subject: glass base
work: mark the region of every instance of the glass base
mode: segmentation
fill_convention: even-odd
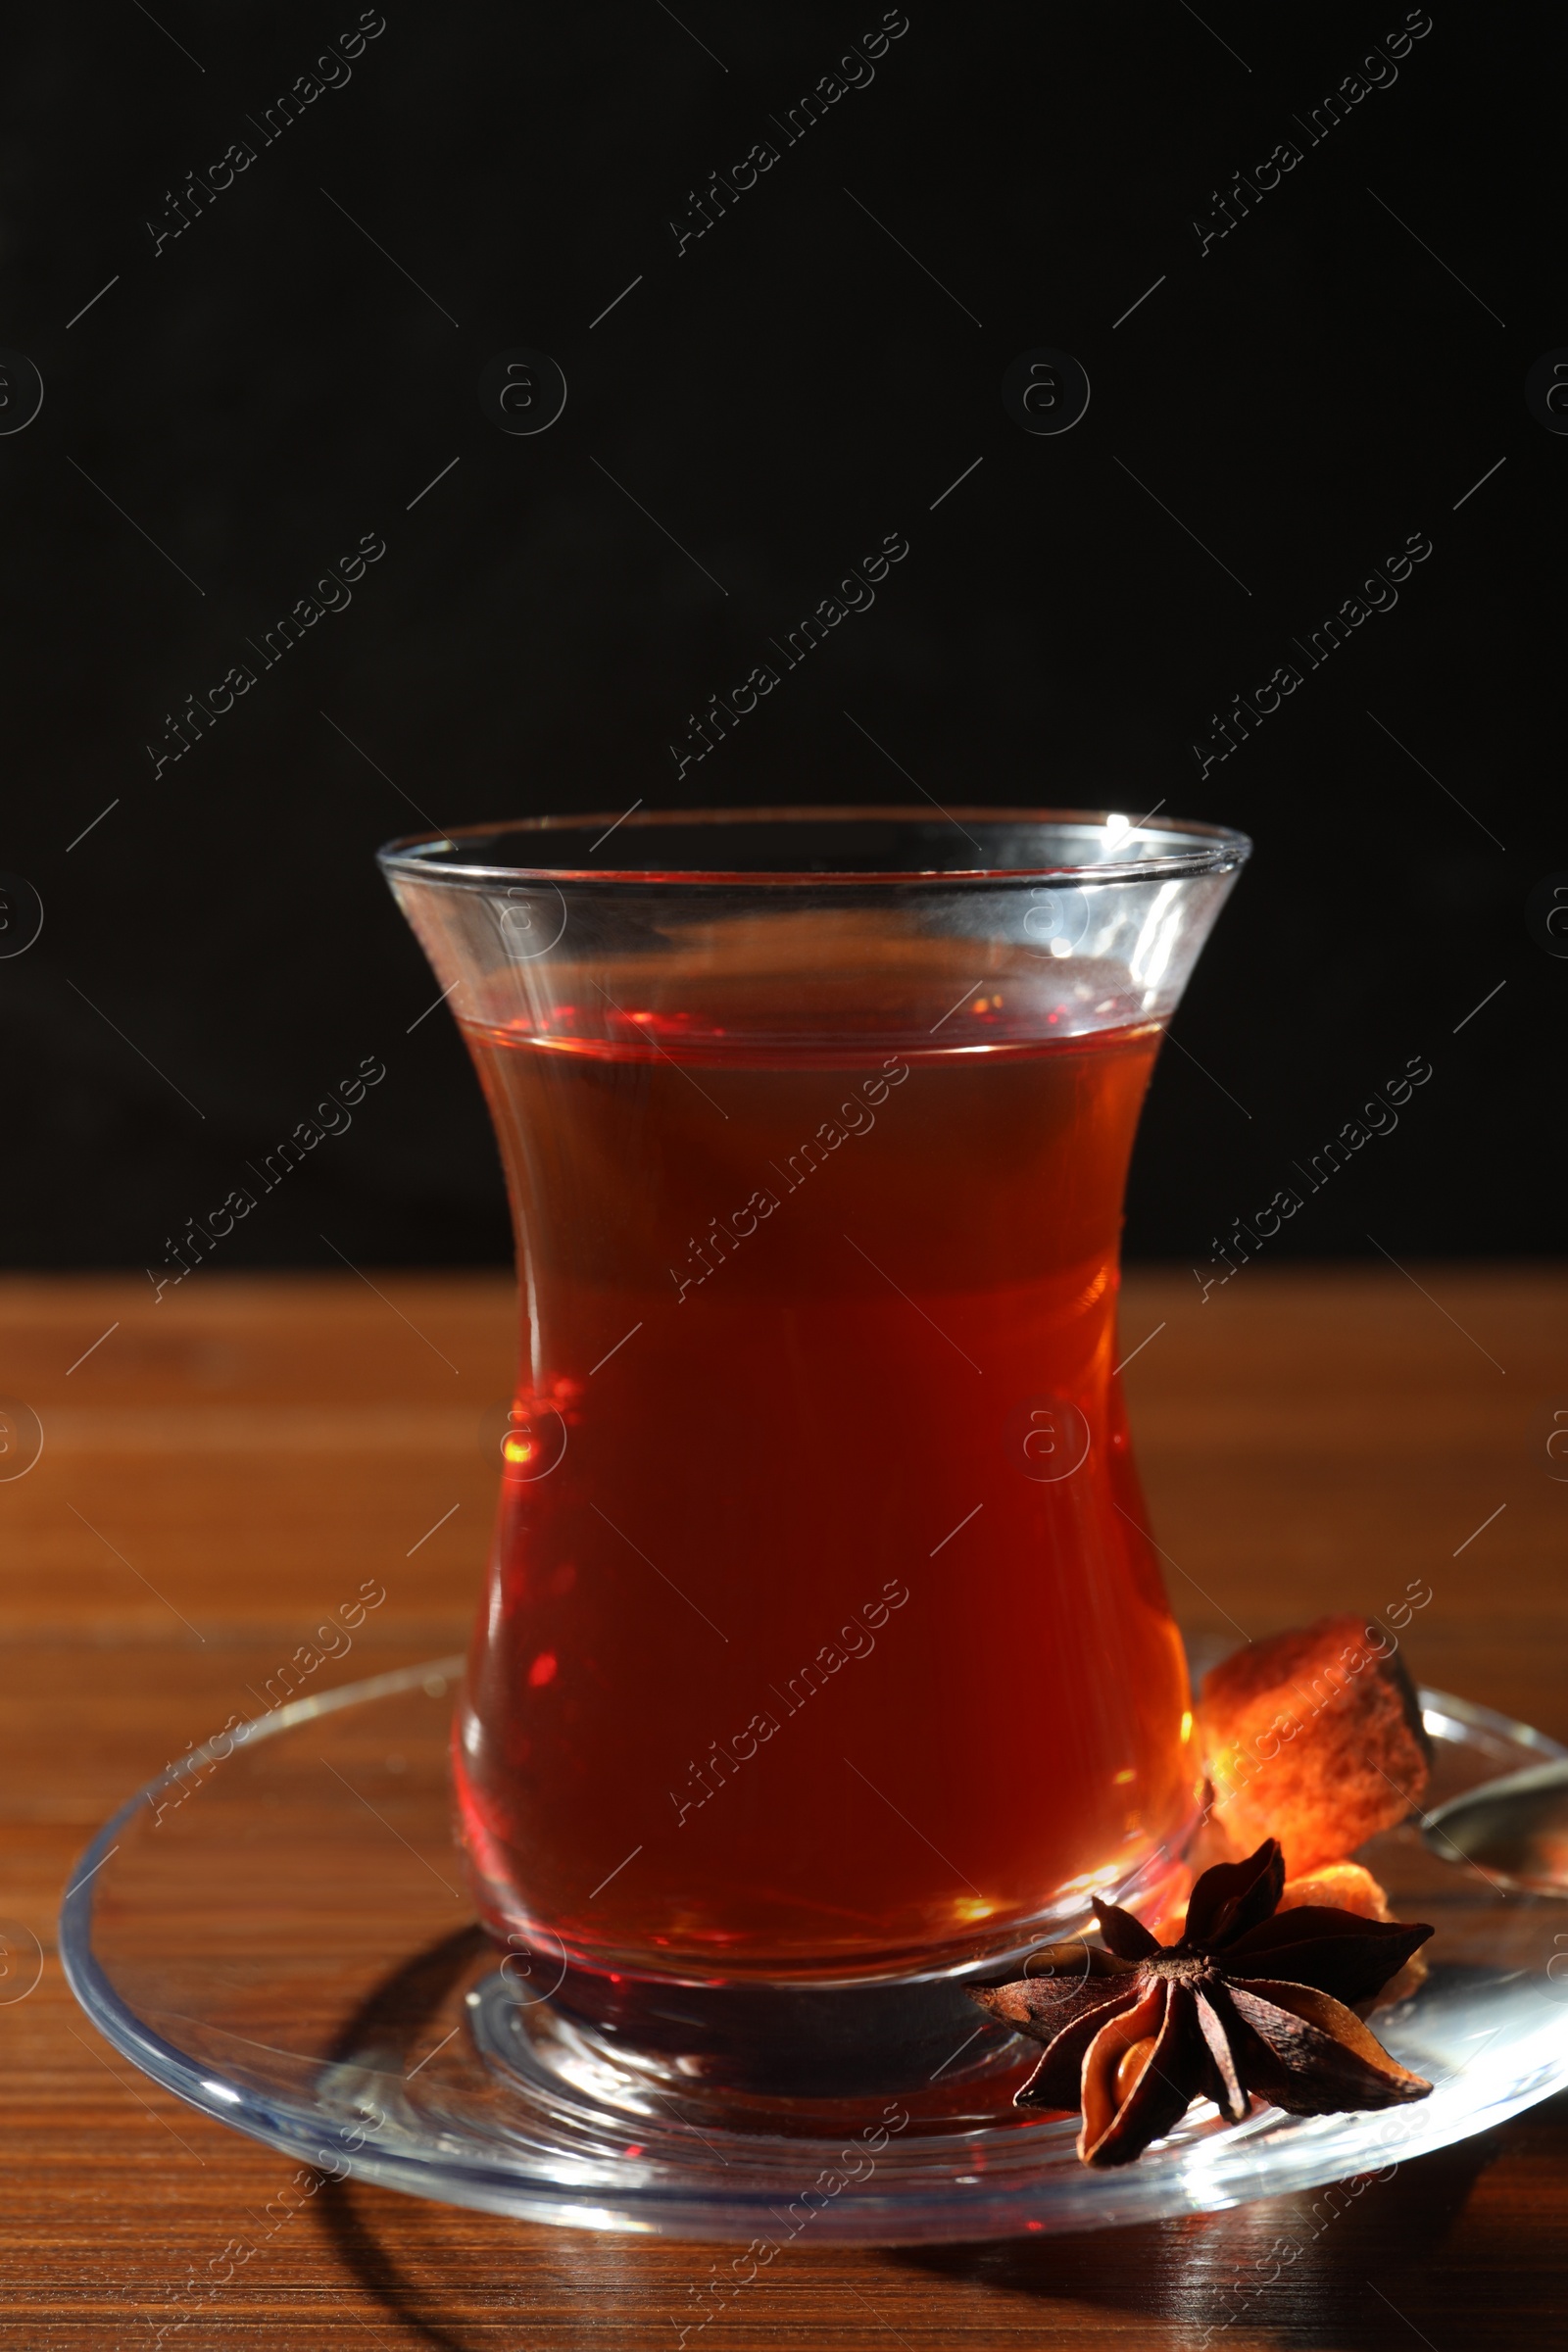
[[[500,1970],[493,1970],[466,1993],[469,2030],[481,2057],[524,2095],[553,2094],[636,2126],[678,2119],[702,2133],[826,2141],[872,2130],[894,2110],[923,2132],[969,2132],[980,2116],[1004,2116],[1031,2061],[1016,2038],[984,2026],[977,2034],[972,2006],[941,2037],[911,2044],[887,2039],[869,2052],[855,2036],[853,2013],[840,2035],[844,2064],[835,2082],[826,2034],[812,2035],[805,2068],[791,2068],[788,2037],[770,2045],[776,2063],[732,2070],[710,2044],[701,2055],[615,2037],[547,2001],[519,2007],[514,1986]],[[787,2013],[781,2003],[772,2020],[782,2027]]]
[[[1021,1976],[1029,1956],[1047,1943],[1079,1932],[1089,1916],[1080,1893],[1029,1924],[1029,1936],[1017,1935],[973,1957],[900,1975],[805,1982],[735,1979],[717,1983],[588,1968],[535,1949],[510,1955],[480,1991],[474,2022],[492,2053],[533,2078],[541,2073],[633,2115],[645,2113],[649,2096],[679,2099],[682,2111],[708,2129],[761,2130],[791,2135],[870,2121],[890,2096],[938,2127],[958,2100],[969,2123],[981,2082],[1006,2077],[1003,2108],[1025,2068],[1017,2038],[979,2017],[967,1989]],[[1161,1853],[1104,1894],[1147,1917],[1167,1915],[1184,1902],[1188,1875],[1181,1862]]]
[[[1568,1982],[1555,1981],[1561,1903],[1496,1889],[1469,1864],[1433,1855],[1412,1827],[1390,1833],[1363,1850],[1400,1916],[1434,1922],[1431,1976],[1414,1996],[1378,2014],[1379,2038],[1437,2085],[1429,2100],[1385,2114],[1292,2119],[1264,2107],[1229,2127],[1204,2103],[1125,2172],[1090,2174],[1075,2160],[1075,2119],[1021,2116],[1010,2100],[1037,2052],[975,2019],[954,1978],[855,1991],[756,1987],[765,2006],[740,2022],[755,2062],[746,2076],[692,2028],[676,1987],[660,1988],[667,2032],[650,2034],[648,2008],[616,2017],[536,1958],[503,1960],[473,1921],[451,1843],[446,1749],[457,1658],[302,1700],[259,1721],[225,1757],[202,1748],[122,1807],[77,1865],[61,1917],[61,1955],[74,1994],[104,2034],[148,2075],[212,2116],[332,2173],[530,2220],[744,2242],[759,2268],[786,2241],[909,2242],[1080,2230],[1225,2206],[1370,2171],[1468,2136],[1568,2083]],[[1535,1732],[1440,1692],[1422,1692],[1435,1751],[1434,1800],[1566,1751]],[[896,1999],[872,2034],[853,2006],[866,1990]]]

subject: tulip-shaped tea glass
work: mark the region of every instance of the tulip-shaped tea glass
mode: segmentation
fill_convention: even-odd
[[[498,1136],[514,1220],[521,1324],[517,1395],[504,1442],[499,1516],[453,1746],[457,1812],[472,1887],[537,2060],[612,2103],[616,2072],[734,2103],[850,2097],[919,2082],[975,2023],[961,1987],[1085,1913],[1090,1893],[1156,1900],[1192,1828],[1198,1784],[1184,1658],[1148,1531],[1115,1367],[1119,1240],[1127,1161],[1162,1032],[1250,845],[1218,827],[1065,811],[761,810],[524,821],[390,847],[381,861],[472,1053]]]

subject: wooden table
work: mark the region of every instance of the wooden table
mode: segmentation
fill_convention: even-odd
[[[494,1477],[479,1432],[510,1387],[511,1286],[494,1277],[235,1280],[201,1273],[155,1306],[141,1279],[13,1279],[0,1285],[0,1389],[41,1416],[45,1450],[26,1477],[0,1484],[6,1941],[0,1999],[28,1981],[29,1931],[44,1951],[37,1989],[0,2008],[4,2246],[0,2344],[36,2348],[152,2346],[185,2278],[252,2224],[289,2167],[271,2151],[184,2109],[101,2042],[67,1993],[54,1953],[55,1909],[73,1859],[113,1804],[226,1714],[342,1592],[374,1576],[389,1592],[337,1680],[462,1647],[485,1542]],[[1191,1631],[1260,1633],[1331,1608],[1380,1608],[1418,1578],[1435,1593],[1406,1636],[1418,1674],[1568,1737],[1563,1535],[1568,1490],[1545,1475],[1544,1416],[1568,1396],[1568,1276],[1422,1266],[1400,1271],[1248,1270],[1202,1304],[1186,1271],[1130,1277],[1121,1321],[1128,1348],[1161,1326],[1126,1374],[1143,1465],[1178,1613]],[[931,2249],[788,2252],[708,2335],[711,2352],[765,2347],[1192,2346],[1212,2327],[1225,2349],[1429,2345],[1439,2352],[1562,2341],[1568,2305],[1568,2100],[1557,2100],[1465,2145],[1411,2163],[1325,2225],[1307,2195],[1116,2233]],[[527,2227],[346,2182],[324,2187],[205,2317],[165,2340],[184,2346],[527,2348],[673,2348],[688,2282],[707,2277],[708,2249]]]

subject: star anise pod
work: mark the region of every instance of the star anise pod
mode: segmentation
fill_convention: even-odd
[[[1078,2156],[1093,2167],[1128,2163],[1175,2127],[1195,2097],[1209,2096],[1229,2122],[1247,2114],[1250,2094],[1298,2115],[1383,2108],[1427,2096],[1433,2086],[1393,2060],[1348,2004],[1369,2001],[1433,1933],[1431,1926],[1374,1921],[1339,1908],[1307,1905],[1277,1912],[1285,1878],[1281,1844],[1270,1838],[1246,1861],[1209,1868],[1193,1887],[1181,1938],[1165,1947],[1127,1910],[1094,1900],[1105,1950],[1074,1941],[1050,1947],[1035,1958],[1036,1973],[1000,1987],[970,1988],[970,1997],[1002,2024],[1048,2045],[1037,2069],[1015,2095],[1017,2105],[1082,2111]]]

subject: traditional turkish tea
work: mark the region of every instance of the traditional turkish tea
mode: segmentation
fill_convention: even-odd
[[[1197,1776],[1184,1661],[1148,1534],[1115,1374],[1119,1229],[1127,1160],[1162,1026],[1122,1018],[1084,1035],[1018,1035],[1003,993],[971,992],[920,1049],[866,1048],[864,1020],[843,1014],[844,1043],[770,1039],[761,1017],[729,1036],[640,1004],[630,989],[532,1020],[466,1029],[508,1166],[522,1296],[525,1381],[505,1439],[501,1513],[455,1752],[462,1827],[488,1925],[574,1960],[703,1975],[849,1976],[991,1944],[1153,1860],[1193,1817]]]

